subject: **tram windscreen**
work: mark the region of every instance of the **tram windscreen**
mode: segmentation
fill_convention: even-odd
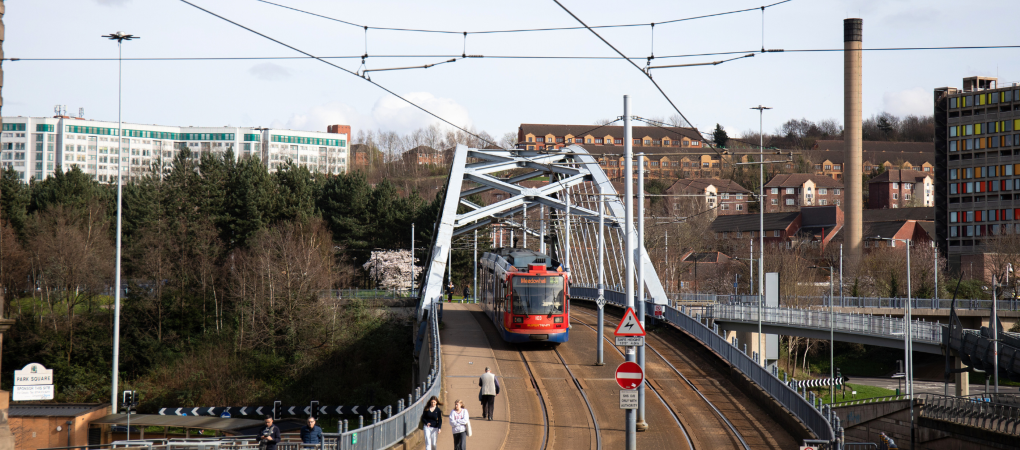
[[[564,293],[564,278],[560,276],[549,277],[521,276],[512,278],[513,293],[512,294],[513,314],[530,315],[547,315],[563,313]]]

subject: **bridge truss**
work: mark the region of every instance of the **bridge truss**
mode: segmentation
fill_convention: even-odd
[[[419,318],[442,296],[446,268],[453,238],[469,232],[494,226],[512,229],[521,236],[518,246],[541,250],[554,250],[570,273],[572,283],[595,285],[599,283],[598,261],[599,201],[604,201],[605,241],[605,283],[607,287],[625,285],[625,205],[595,157],[577,145],[543,152],[514,149],[477,149],[459,145],[455,151],[440,218],[437,223],[420,293]],[[634,262],[643,266],[647,298],[657,304],[667,304],[666,293],[644,246],[640,245]],[[469,201],[467,197],[496,190],[506,195],[487,205],[479,205]],[[527,182],[539,178],[550,180],[545,186]],[[631,225],[632,230],[636,240],[636,229]],[[543,241],[552,247],[543,247]]]

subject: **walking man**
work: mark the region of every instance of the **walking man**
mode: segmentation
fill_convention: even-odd
[[[470,294],[469,288],[466,284],[464,287],[463,294],[464,302],[467,302],[469,298]]]
[[[280,440],[280,430],[278,426],[274,425],[274,421],[273,417],[267,415],[265,418],[265,427],[258,436],[259,446],[260,450],[275,450]]]
[[[480,398],[482,406],[482,418],[491,421],[493,418],[493,413],[495,397],[500,393],[500,387],[498,381],[495,375],[491,373],[490,368],[486,366],[485,371],[479,380],[480,392]]]

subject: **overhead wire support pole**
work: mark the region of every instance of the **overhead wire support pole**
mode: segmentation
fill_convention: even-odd
[[[760,258],[758,262],[759,266],[759,287],[758,322],[758,345],[761,365],[765,367],[767,359],[763,352],[762,320],[764,296],[764,269],[763,265],[764,259],[764,210],[766,206],[764,172],[764,167],[765,163],[764,158],[763,135],[763,111],[771,108],[760,105],[751,109],[759,110],[760,128],[759,135],[760,141],[759,150],[760,160],[758,161],[760,169],[759,180],[759,193],[758,191],[760,225],[759,234],[759,246]]]
[[[598,297],[597,304],[599,305],[598,310],[598,329],[597,356],[596,365],[600,366],[604,365],[603,339],[604,325],[604,305],[605,273],[604,269],[605,245],[605,200],[600,194],[597,200],[599,204],[599,221],[598,244]]]
[[[630,100],[629,95],[624,95],[624,113],[625,179],[625,221],[624,225],[625,233],[625,288],[626,304],[628,308],[634,308],[634,249],[633,172],[633,143],[630,110]],[[632,409],[625,409],[625,450],[636,450],[636,411]],[[626,361],[635,362],[635,350],[634,346],[627,346],[626,351]]]
[[[700,63],[679,64],[673,65],[650,66],[645,69],[645,72],[651,74],[648,72],[652,69],[673,68],[682,67],[703,66],[712,65],[712,66],[721,64],[727,62],[745,58],[754,57],[755,55],[754,53],[750,53],[745,55],[729,59],[717,61]]]
[[[478,254],[478,230],[476,229],[473,231],[474,235],[474,244],[473,261],[474,265],[473,278],[473,292],[472,290],[473,303],[478,303]]]
[[[436,63],[419,66],[397,67],[393,68],[371,69],[366,69],[362,71],[362,75],[369,72],[392,71],[397,70],[420,69],[427,69],[431,67],[443,64],[455,62],[457,61],[456,57],[449,60]]]
[[[635,260],[637,261],[637,307],[636,314],[641,327],[645,329],[645,290],[644,286],[645,276],[643,255],[644,249],[644,152],[638,154],[637,201],[637,240]],[[645,431],[649,428],[645,416],[645,383],[641,383],[638,388],[638,410],[636,421],[636,430]],[[640,345],[637,349],[637,361],[643,372],[645,372],[645,347]]]

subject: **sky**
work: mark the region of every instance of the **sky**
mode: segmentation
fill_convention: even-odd
[[[438,121],[359,77],[314,59],[291,60],[131,61],[123,62],[123,116],[124,122],[184,126],[265,126],[320,132],[330,124],[349,124],[356,131],[368,129],[405,133]],[[1017,11],[1012,1],[955,2],[935,0],[794,0],[765,10],[764,17],[760,10],[654,26],[598,29],[600,35],[643,68],[654,50],[653,65],[712,62],[727,56],[697,56],[667,59],[663,56],[736,51],[767,49],[842,49],[843,18],[864,18],[864,48],[1019,45],[1015,23],[997,24],[999,12]],[[506,59],[470,58],[425,69],[368,72],[373,81],[457,125],[501,136],[524,123],[590,124],[622,115],[622,95],[631,95],[632,115],[666,119],[677,112],[640,71],[624,60]],[[123,57],[240,57],[301,56],[295,51],[177,0],[7,0],[3,50],[7,58],[117,58],[117,44],[100,37],[119,30],[142,37],[123,45]],[[355,73],[367,51],[366,68],[377,69],[431,64],[449,60],[451,55],[616,56],[615,52],[588,30],[468,35],[369,30],[251,0],[188,0],[244,26],[316,56],[356,56],[329,61]],[[774,108],[764,114],[764,128],[772,131],[788,119],[843,119],[843,56],[841,52],[765,53],[717,65],[651,70],[655,80],[692,124],[707,132],[719,124],[733,134],[758,128],[757,104]],[[1001,83],[1020,81],[1020,48],[964,50],[872,51],[864,52],[863,110],[865,117],[885,111],[895,114],[931,114],[933,88],[962,85],[963,76],[998,76]],[[273,0],[281,4],[370,27],[417,28],[466,31],[578,26],[577,22],[552,0],[517,0],[512,2],[371,0]],[[72,116],[83,107],[85,119],[117,120],[117,61],[26,61],[4,61],[3,116],[53,116],[54,105],[64,105]],[[560,0],[563,5],[589,25],[649,23],[758,7],[764,3],[744,0],[688,1],[633,1],[625,3],[598,0]],[[372,55],[432,55],[436,57],[391,58]]]

